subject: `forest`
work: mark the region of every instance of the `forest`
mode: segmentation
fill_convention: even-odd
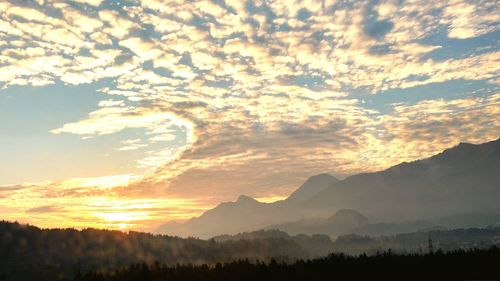
[[[361,255],[355,257],[342,254],[332,254],[327,257],[310,260],[298,260],[292,263],[278,262],[273,259],[269,262],[251,262],[247,260],[234,261],[222,264],[217,262],[214,266],[202,265],[179,265],[171,267],[154,263],[150,265],[144,264],[136,264],[120,270],[104,272],[89,272],[83,276],[79,271],[72,281],[190,281],[257,280],[387,280],[498,280],[500,273],[498,262],[500,258],[500,249],[495,246],[487,250],[459,250],[448,252],[439,251],[422,255],[418,254],[400,255],[392,254],[390,250],[373,256]]]
[[[127,232],[92,229],[77,230],[73,229],[41,229],[33,226],[8,222],[0,222],[0,280],[16,281],[75,280],[250,280],[305,280],[312,278],[320,281],[332,275],[348,281],[352,273],[355,279],[364,279],[360,272],[371,272],[375,274],[387,274],[380,277],[387,280],[404,276],[396,272],[403,270],[420,274],[410,276],[426,279],[422,272],[453,272],[462,277],[492,273],[484,277],[493,276],[496,272],[489,264],[498,262],[500,256],[498,248],[500,233],[498,228],[448,230],[402,234],[391,236],[373,237],[354,235],[342,236],[333,241],[326,235],[301,235],[291,236],[283,232],[274,230],[264,230],[204,240],[196,238],[184,238],[137,232]],[[428,240],[432,236],[436,253],[429,255]],[[461,263],[469,265],[453,269],[466,272],[454,272],[452,267]]]

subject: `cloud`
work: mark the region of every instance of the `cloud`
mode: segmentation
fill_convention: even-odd
[[[97,225],[144,224],[159,220],[161,215],[186,218],[221,200],[230,200],[243,193],[263,198],[287,195],[309,175],[325,172],[341,175],[381,169],[400,162],[429,156],[460,141],[482,142],[498,137],[498,68],[500,57],[498,46],[477,50],[467,44],[469,55],[450,53],[446,59],[434,59],[433,51],[467,40],[481,40],[481,36],[498,30],[498,9],[493,1],[466,2],[462,1],[259,1],[255,2],[171,1],[148,0],[111,9],[101,1],[79,1],[75,4],[47,1],[42,5],[21,5],[13,0],[0,2],[0,87],[37,86],[59,83],[76,85],[108,81],[98,92],[109,97],[98,103],[97,108],[84,117],[54,128],[51,133],[93,138],[136,130],[142,133],[117,144],[116,151],[141,154],[135,165],[144,170],[144,174],[49,183],[43,188],[31,185],[13,189],[12,193],[1,192],[3,203],[25,214],[27,206],[14,202],[32,197],[34,206],[61,206],[65,209],[83,212],[88,216],[79,220],[64,215],[64,224],[81,225],[97,218]],[[404,89],[425,89],[449,81],[475,82],[486,81],[491,85],[484,91],[474,90],[451,97],[444,94],[431,99],[423,91],[418,101],[412,101],[404,95]],[[380,95],[389,90],[399,92],[397,103],[383,103],[371,109],[363,102],[372,95]],[[135,198],[139,207],[130,219],[123,216],[127,201]],[[46,213],[38,222],[50,219]],[[92,205],[97,198],[102,205]]]
[[[103,1],[104,0],[75,0],[76,2],[83,3],[95,6],[99,6]]]
[[[104,107],[89,114],[89,118],[77,122],[65,124],[63,127],[52,130],[51,132],[55,134],[68,133],[87,136],[113,134],[128,128],[138,128],[151,126],[158,123],[167,124],[170,122],[178,122],[187,124],[187,122],[178,119],[175,115],[165,112],[148,111],[140,108],[120,107]]]
[[[186,150],[190,148],[197,138],[193,135],[194,126],[191,122],[172,113],[142,108],[138,108],[119,106],[105,106],[89,114],[88,118],[72,123],[68,123],[61,127],[50,131],[54,134],[69,133],[83,136],[85,138],[89,138],[101,135],[115,134],[126,129],[141,128],[145,128],[145,142],[142,144],[140,139],[127,140],[122,142],[122,146],[117,149],[120,151],[129,151],[147,147],[152,143],[168,141],[172,141],[177,138],[171,132],[179,132],[183,134],[184,142],[181,144],[177,144],[159,149],[149,150],[143,158],[137,161],[138,167],[147,168],[146,175],[165,164],[175,160]],[[110,105],[110,101],[105,101],[103,105]]]
[[[449,30],[448,35],[452,38],[465,39],[475,37],[493,31],[497,29],[496,25],[500,20],[498,13],[490,13],[490,11],[496,9],[494,1],[481,1],[478,3],[471,3],[467,1],[454,0],[449,2],[448,6],[444,10],[444,18],[443,20],[449,24]]]
[[[149,60],[154,59],[160,56],[162,52],[154,43],[149,41],[145,41],[139,38],[132,37],[125,40],[120,41],[119,44],[130,49],[139,57],[144,60]]]
[[[118,229],[139,229],[151,232],[155,227],[164,222],[164,218],[168,217],[183,220],[198,213],[212,205],[206,202],[194,199],[170,198],[133,198],[116,195],[112,190],[99,188],[93,185],[79,186],[77,182],[73,181],[70,188],[69,183],[54,182],[35,185],[29,184],[17,186],[15,194],[11,193],[8,197],[0,197],[0,209],[2,213],[2,219],[11,220],[27,223],[35,224],[40,227],[51,227],[58,226],[82,228],[92,227]]]
[[[394,24],[391,20],[387,19],[379,19],[378,12],[374,10],[372,5],[367,5],[363,29],[364,33],[369,36],[378,39],[382,39],[387,34],[394,28]]]
[[[124,145],[123,146],[118,148],[119,151],[125,151],[136,150],[140,148],[148,146],[147,144],[143,143],[141,143],[141,139],[134,139],[132,140],[127,140],[120,142]]]
[[[60,212],[63,210],[54,205],[49,205],[47,206],[43,206],[32,208],[26,211],[28,213],[45,213],[56,212]]]

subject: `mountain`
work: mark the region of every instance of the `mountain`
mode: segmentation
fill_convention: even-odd
[[[500,227],[500,214],[493,214],[473,213],[456,215],[426,220],[418,220],[398,222],[375,222],[371,223],[367,218],[357,211],[343,209],[338,211],[331,217],[322,219],[322,218],[305,219],[269,226],[265,229],[271,229],[283,231],[291,235],[304,234],[310,235],[315,234],[326,234],[333,238],[343,235],[352,234],[374,236],[384,236],[423,231],[455,229],[460,228],[491,228]]]
[[[341,181],[329,174],[324,173],[314,176],[313,176],[308,179],[294,192],[285,200],[291,203],[299,203],[304,202],[312,198],[316,194]]]
[[[335,237],[346,234],[353,233],[353,230],[360,227],[365,226],[369,224],[369,220],[360,213],[354,210],[344,209],[339,210],[332,216],[327,218],[305,219],[298,221],[269,226],[268,229],[276,229],[287,232],[287,233],[292,235],[301,234],[326,234]]]
[[[361,226],[357,228],[351,229],[351,234],[363,235],[374,236],[383,236],[401,234],[421,231],[442,230],[446,230],[447,228],[441,225],[438,225],[430,221],[424,220],[415,220],[417,221],[395,222],[380,222]]]
[[[199,216],[184,223],[167,223],[158,228],[156,232],[175,235],[207,238],[222,234],[231,234],[285,224],[289,231],[298,231],[300,223],[310,228],[307,233],[318,227],[328,228],[323,220],[338,210],[345,209],[355,210],[362,214],[368,214],[371,222],[380,224],[365,231],[369,233],[395,233],[388,228],[414,231],[423,227],[439,227],[440,224],[423,222],[431,219],[462,214],[500,214],[500,139],[482,144],[474,144],[462,143],[429,158],[415,161],[409,163],[405,162],[380,172],[357,174],[340,181],[334,177],[327,174],[322,174],[311,177],[285,200],[272,203],[261,203],[247,196],[240,196],[236,202],[225,202]],[[306,220],[313,220],[313,224],[324,226],[308,226]],[[341,233],[345,230],[340,230],[328,229],[330,233]]]
[[[350,208],[383,220],[415,220],[469,213],[500,213],[500,157],[500,139],[495,141],[477,145],[464,143],[429,158],[408,163],[403,163],[380,172],[354,175],[318,193],[305,203],[305,208]]]
[[[225,202],[220,204],[214,208],[205,212],[199,217],[190,219],[184,223],[170,222],[162,225],[154,232],[165,234],[183,236],[193,236],[203,238],[207,238],[224,234],[236,234],[241,232],[250,231],[263,228],[269,225],[279,223],[286,221],[293,221],[304,218],[320,216],[324,216],[331,213],[331,209],[326,212],[323,210],[312,210],[301,208],[301,204],[309,200],[316,194],[333,184],[340,181],[333,176],[326,174],[321,174],[310,178],[296,191],[288,199],[272,203],[262,203],[248,196],[242,195],[234,202]]]
[[[235,233],[243,231],[252,230],[266,224],[265,220],[260,219],[260,216],[264,215],[269,204],[259,202],[252,198],[244,195],[241,195],[236,202],[228,202],[222,203],[212,209],[207,211],[197,218],[193,218],[182,224],[175,222],[168,223],[160,226],[156,232],[161,233],[167,233],[171,235],[186,236],[195,236],[205,238],[211,237],[219,234],[230,233]]]

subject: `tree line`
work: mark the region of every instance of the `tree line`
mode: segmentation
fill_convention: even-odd
[[[454,280],[498,280],[500,276],[500,249],[493,247],[489,249],[459,250],[448,252],[437,251],[431,254],[416,254],[400,255],[394,254],[390,251],[371,256],[365,254],[357,256],[349,256],[342,254],[332,254],[327,257],[308,260],[298,260],[292,263],[279,262],[275,260],[268,262],[251,262],[247,260],[243,260],[226,263],[218,263],[213,266],[203,265],[184,265],[170,266],[154,263],[150,265],[144,264],[135,264],[123,269],[104,273],[94,272],[76,276],[73,281],[209,281],[217,281],[232,280],[247,281],[258,280],[265,281],[288,280],[292,281],[315,280]]]
[[[281,268],[286,271],[302,270],[301,263],[308,264],[309,269],[314,268],[310,261],[322,265],[325,261],[313,259],[323,257],[332,252],[343,252],[352,255],[367,253],[367,257],[391,248],[393,253],[398,254],[425,253],[429,233],[421,233],[405,234],[387,237],[369,237],[350,235],[340,237],[335,241],[324,235],[301,235],[291,236],[281,231],[259,231],[233,237],[229,236],[205,240],[194,238],[184,238],[137,232],[127,232],[92,229],[77,230],[73,229],[41,229],[33,226],[10,222],[0,221],[0,280],[19,281],[71,280],[76,276],[85,277],[89,273],[96,274],[107,273],[97,278],[109,278],[104,280],[113,280],[116,275],[108,275],[115,270],[129,270],[128,274],[133,275],[137,268],[126,268],[132,264],[139,264],[138,268],[157,272],[159,268],[177,275],[191,268],[195,271],[214,276],[215,280],[225,280],[213,268],[225,267],[230,272],[235,265],[250,268],[247,276],[254,276],[259,272]],[[469,229],[431,232],[436,248],[447,251],[459,248],[478,248],[485,249],[493,245],[499,245],[500,229]],[[168,277],[159,280],[185,280]],[[297,263],[293,268],[285,267]]]

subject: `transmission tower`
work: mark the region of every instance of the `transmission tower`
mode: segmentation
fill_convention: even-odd
[[[430,233],[428,239],[428,248],[429,254],[433,254],[434,253],[434,249]]]

